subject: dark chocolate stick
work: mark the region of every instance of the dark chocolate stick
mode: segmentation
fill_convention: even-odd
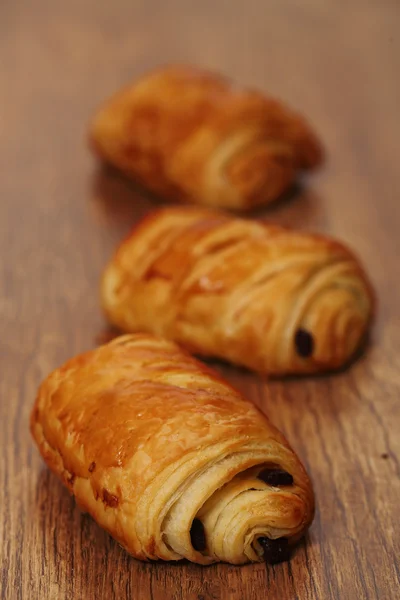
[[[293,476],[287,472],[281,469],[263,469],[258,475],[258,479],[262,480],[267,484],[275,487],[279,486],[292,485],[293,483]]]
[[[289,542],[287,538],[272,539],[265,537],[259,537],[258,540],[259,543],[263,549],[264,555],[264,559],[267,563],[272,564],[276,564],[285,561],[289,560],[290,554]]]
[[[307,331],[299,327],[295,334],[295,340],[294,338],[296,350],[299,356],[306,358],[312,355],[314,348],[314,340],[312,335]]]
[[[203,551],[206,547],[206,537],[204,528],[203,524],[199,519],[195,518],[192,523],[190,531],[191,542],[194,549],[198,551]]]

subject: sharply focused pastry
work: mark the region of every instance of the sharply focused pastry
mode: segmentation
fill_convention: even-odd
[[[288,558],[289,549],[304,533],[312,521],[314,510],[313,490],[305,470],[281,433],[251,404],[212,371],[172,343],[149,335],[138,334],[120,337],[108,344],[74,358],[52,373],[41,385],[31,417],[31,431],[44,459],[74,495],[78,503],[130,553],[140,559],[178,560],[183,558],[202,564],[223,561],[238,564],[254,561],[278,562]]]
[[[103,307],[110,321],[125,332],[148,331],[178,342],[196,354],[224,359],[257,371],[277,375],[324,371],[340,367],[351,359],[364,340],[373,314],[373,293],[364,271],[352,253],[340,243],[325,237],[303,233],[278,226],[236,218],[209,209],[189,207],[172,207],[156,211],[144,219],[121,245],[106,268],[102,280],[101,294]]]
[[[272,201],[290,187],[299,171],[313,169],[321,163],[322,155],[320,143],[305,120],[282,103],[259,92],[237,86],[222,76],[193,67],[171,66],[153,71],[119,92],[100,108],[90,126],[90,138],[92,147],[98,155],[126,173],[141,185],[169,200],[179,200],[212,206],[243,210]]]

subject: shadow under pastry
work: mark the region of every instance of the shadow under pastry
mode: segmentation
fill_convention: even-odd
[[[136,185],[124,175],[114,167],[105,163],[101,163],[95,167],[91,182],[91,201],[101,210],[109,225],[112,226],[123,224],[127,230],[135,222],[143,217],[146,213],[160,205],[161,201]]]
[[[329,215],[327,211],[322,198],[311,188],[307,186],[305,182],[295,182],[290,188],[274,202],[266,206],[258,208],[244,215],[245,217],[258,219],[283,226],[300,230],[330,234],[329,219]]]

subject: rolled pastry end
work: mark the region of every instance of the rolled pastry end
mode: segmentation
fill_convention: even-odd
[[[293,332],[293,338],[292,342],[299,366],[299,371],[310,372],[328,369],[337,369],[347,365],[363,348],[367,339],[370,325],[374,315],[376,300],[372,289],[365,275],[357,273],[357,265],[353,266],[353,272],[351,279],[345,272],[348,267],[348,260],[334,269],[341,269],[343,273],[326,281],[322,280],[315,290],[311,289],[308,307],[300,317]]]
[[[295,177],[295,166],[292,154],[289,147],[282,144],[261,143],[254,145],[235,156],[227,167],[226,176],[234,190],[238,193],[238,197],[242,199],[236,208],[249,208],[274,201],[290,188]]]
[[[175,553],[175,558],[185,558],[194,562],[205,564],[221,561],[236,564],[265,561],[272,564],[289,559],[292,546],[303,534],[312,520],[314,508],[312,492],[305,493],[299,473],[293,477],[290,473],[276,465],[268,466],[264,464],[253,467],[235,475],[231,480],[214,490],[207,489],[207,483],[214,487],[217,481],[211,476],[208,482],[204,477],[194,482],[178,501],[174,508],[166,517],[161,529],[162,539],[167,548]],[[205,502],[198,507],[202,500],[198,495],[201,488],[202,496],[208,496]]]

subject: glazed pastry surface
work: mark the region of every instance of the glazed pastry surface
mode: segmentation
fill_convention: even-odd
[[[273,201],[290,187],[299,171],[312,169],[318,166],[323,158],[320,143],[306,121],[283,104],[256,91],[239,87],[223,76],[194,67],[184,66],[169,66],[151,72],[116,94],[99,109],[90,125],[91,146],[98,156],[125,172],[141,185],[169,200],[176,201],[180,200],[211,206],[243,210]]]
[[[374,301],[371,286],[358,260],[345,246],[329,238],[300,232],[269,224],[236,218],[210,209],[187,207],[172,207],[155,211],[144,219],[121,245],[106,268],[102,279],[101,294],[103,307],[110,321],[124,332],[149,331],[180,343],[195,354],[220,358],[256,371],[273,375],[312,373],[336,369],[344,365],[353,357],[364,341],[373,315]]]
[[[313,491],[305,470],[283,436],[256,408],[216,374],[172,343],[149,335],[138,334],[122,336],[103,346],[74,358],[52,373],[41,385],[31,417],[31,431],[45,461],[75,496],[78,503],[130,553],[139,559],[188,560],[202,564],[223,561],[235,564],[266,560],[273,562],[287,558],[288,547],[301,537],[312,521],[314,509]]]

